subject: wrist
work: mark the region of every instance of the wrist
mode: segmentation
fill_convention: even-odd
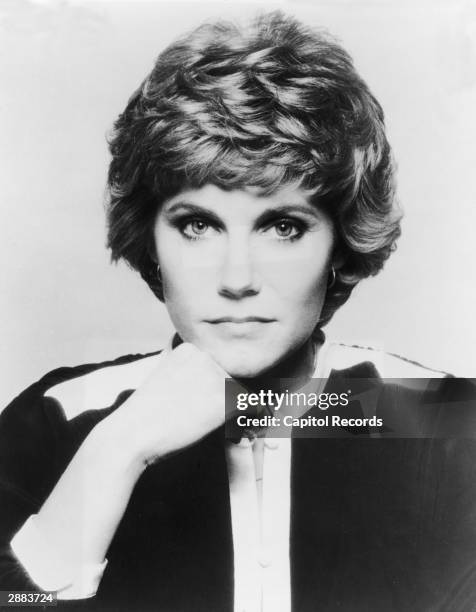
[[[88,449],[88,453],[94,456],[94,460],[98,462],[102,465],[108,465],[113,470],[122,475],[128,475],[135,482],[140,476],[147,466],[147,458],[136,442],[133,430],[125,425],[121,419],[114,418],[116,413],[113,414],[99,422],[91,432],[87,439]]]

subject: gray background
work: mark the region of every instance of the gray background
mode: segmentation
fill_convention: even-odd
[[[225,16],[233,19],[278,6],[309,23],[326,27],[340,38],[385,109],[389,134],[399,166],[399,196],[406,214],[398,249],[379,276],[363,282],[327,328],[331,338],[374,346],[459,375],[476,376],[475,349],[476,185],[476,16],[475,3],[458,0],[406,1],[399,0],[260,3],[146,2],[27,2],[15,0],[0,2],[0,170],[1,174],[0,241],[1,282],[0,407],[41,375],[54,367],[91,362],[161,348],[172,330],[165,311],[142,281],[123,264],[112,268],[105,247],[103,211],[104,186],[108,157],[104,136],[132,92],[146,74],[160,50],[177,35],[208,18]]]

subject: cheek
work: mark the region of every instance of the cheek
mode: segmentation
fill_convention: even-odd
[[[213,294],[211,280],[212,272],[208,267],[187,265],[187,261],[177,258],[169,263],[164,263],[162,276],[163,282],[164,302],[173,325],[183,339],[190,342],[197,341],[197,324],[205,314],[215,311],[210,307],[210,299]]]
[[[195,278],[184,268],[179,265],[175,265],[172,274],[164,265],[164,272],[162,272],[164,300],[170,316],[176,325],[180,320],[184,324],[193,317],[193,312],[197,297],[200,295],[199,284],[196,277]]]
[[[171,231],[160,224],[155,233],[156,249],[161,274],[164,302],[170,317],[175,326],[179,332],[178,326],[182,327],[190,317],[189,310],[194,301],[190,298],[195,290],[193,283],[193,276],[188,272],[187,268],[184,264],[181,248]]]
[[[330,249],[320,250],[315,248],[308,256],[284,258],[279,262],[270,262],[263,266],[263,274],[266,278],[266,283],[273,288],[280,298],[291,306],[305,306],[310,307],[321,304],[325,297],[327,285],[328,270]]]

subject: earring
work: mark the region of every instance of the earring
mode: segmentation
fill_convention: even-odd
[[[152,277],[148,283],[154,294],[158,297],[160,301],[164,302],[163,289],[163,284],[162,277],[159,264],[158,266],[157,264],[155,276],[157,280],[154,280],[151,269],[151,275]]]
[[[330,275],[331,275],[331,279],[330,283],[328,280],[327,289],[328,289],[332,288],[335,284],[336,280],[336,272],[334,266],[331,266],[331,270]]]

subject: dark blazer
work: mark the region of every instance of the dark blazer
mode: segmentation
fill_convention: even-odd
[[[425,439],[399,438],[371,438],[366,430],[346,431],[341,438],[295,438],[292,442],[291,487],[291,583],[293,612],[381,612],[467,612],[476,610],[476,445],[473,425],[474,385],[469,381],[444,377],[431,386],[430,401],[434,436]],[[58,609],[177,612],[233,612],[233,547],[223,429],[218,429],[192,447],[149,466],[138,481],[107,555],[108,563],[96,597],[86,600],[58,603]],[[128,398],[132,390],[125,389],[111,406],[83,412],[68,422],[59,403],[45,394],[54,385],[104,367],[131,362],[145,356],[134,355],[111,362],[55,370],[24,391],[0,414],[0,590],[37,590],[11,551],[8,543],[30,514],[36,513],[91,428]],[[362,380],[378,398],[372,409],[380,414],[395,413],[406,407],[410,420],[421,403],[422,392],[383,381],[373,363],[365,361],[331,373],[326,389],[335,390],[345,376]],[[461,419],[459,414],[449,439],[436,431],[455,401],[466,407]],[[358,398],[350,409],[353,416],[369,412]],[[415,428],[428,413],[427,409],[411,426]]]

